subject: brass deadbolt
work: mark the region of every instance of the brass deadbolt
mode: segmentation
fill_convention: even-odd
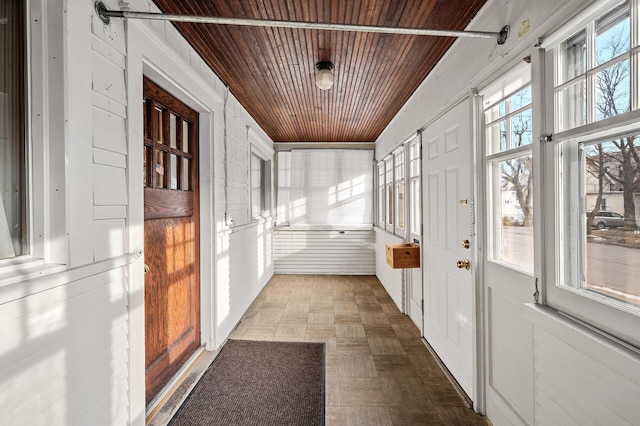
[[[470,248],[470,244],[469,240],[466,240],[462,241],[462,247],[466,249],[469,249]]]

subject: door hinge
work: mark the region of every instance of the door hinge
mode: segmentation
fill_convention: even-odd
[[[421,311],[424,315],[424,300],[421,300]]]

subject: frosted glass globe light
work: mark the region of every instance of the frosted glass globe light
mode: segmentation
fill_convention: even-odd
[[[334,76],[332,71],[333,67],[333,63],[329,62],[320,62],[316,65],[317,71],[315,76],[316,86],[321,90],[329,90],[333,86],[334,80]]]

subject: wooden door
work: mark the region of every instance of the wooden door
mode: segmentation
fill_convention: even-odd
[[[424,336],[470,398],[474,399],[474,302],[474,273],[476,265],[470,263],[470,269],[458,268],[457,261],[474,260],[473,252],[475,244],[471,227],[472,202],[471,185],[471,159],[470,116],[469,103],[465,100],[427,128],[422,135],[423,148],[424,210],[423,266],[424,304]]]
[[[198,165],[197,156],[198,114],[149,80],[144,79],[144,174],[145,296],[145,330],[146,402],[150,402],[175,374],[200,345],[199,244],[198,205]]]

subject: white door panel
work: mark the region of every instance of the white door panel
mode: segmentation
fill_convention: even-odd
[[[472,240],[470,221],[472,200],[471,185],[471,154],[469,105],[466,100],[424,130],[423,136],[427,142],[428,152],[423,164],[423,175],[426,179],[423,195],[426,225],[423,248],[425,309],[424,336],[468,395],[474,399],[474,364],[473,331],[475,327],[473,309],[474,287],[473,270],[459,269],[456,262],[465,259],[473,259],[472,250],[463,248],[461,243],[465,240]]]
[[[421,169],[421,138],[418,134],[414,139],[407,143],[405,151],[407,158],[406,164],[408,164],[407,173],[408,185],[406,210],[409,214],[408,228],[409,234],[409,243],[422,244],[422,218]],[[408,311],[407,313],[418,328],[422,337],[423,333],[423,295],[422,272],[422,263],[419,268],[406,269],[406,277],[408,293]]]

